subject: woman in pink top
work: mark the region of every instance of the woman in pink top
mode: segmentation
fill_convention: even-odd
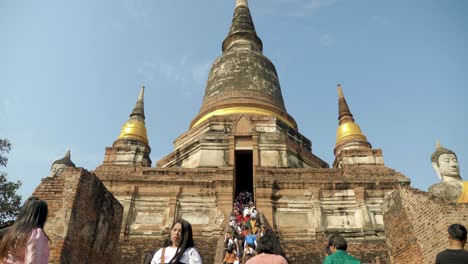
[[[259,239],[256,251],[257,251],[257,255],[247,261],[246,264],[288,264],[287,260],[282,256],[282,251],[278,240],[275,235],[271,230],[267,230],[263,236]]]
[[[15,222],[4,234],[0,243],[0,263],[13,264],[47,264],[49,260],[49,239],[43,230],[47,217],[48,211],[47,202],[35,197],[30,197],[23,206]]]

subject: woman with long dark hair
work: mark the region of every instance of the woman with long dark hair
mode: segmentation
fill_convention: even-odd
[[[193,239],[192,233],[192,229],[190,223],[183,219],[179,219],[172,225],[170,237],[172,243],[170,246],[164,247],[158,250],[154,256],[151,262],[153,264],[177,264],[181,263],[190,264],[202,264],[202,260],[197,250],[195,249]]]
[[[257,255],[245,262],[247,264],[288,264],[287,260],[283,257],[284,253],[281,248],[278,240],[275,234],[271,230],[267,230],[263,236],[259,239],[257,248],[256,249]]]
[[[36,197],[29,197],[26,201],[21,209],[19,214],[15,222],[4,234],[0,243],[0,262],[7,264],[20,264],[24,263],[47,264],[49,259],[49,240],[43,229],[48,215],[48,207],[46,202]]]

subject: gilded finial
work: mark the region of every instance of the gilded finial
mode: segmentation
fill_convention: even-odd
[[[144,91],[145,87],[144,84],[141,88],[138,98],[138,101],[143,101],[144,99]]]
[[[130,116],[132,118],[138,118],[143,120],[143,122],[145,118],[144,109],[144,92],[145,86],[142,86],[135,106]]]
[[[148,144],[147,132],[145,125],[144,102],[144,92],[145,86],[142,86],[135,106],[131,114],[130,113],[130,118],[123,126],[120,134],[118,139],[132,139],[141,141]]]
[[[341,84],[337,84],[338,91],[338,95],[339,99],[344,98],[343,93],[341,86]]]
[[[339,116],[338,114],[339,123],[340,125],[345,122],[352,121],[350,122],[354,122],[353,116],[349,108],[345,98],[340,84],[337,85],[338,93],[338,108]]]
[[[248,7],[248,1],[246,0],[236,0],[236,6],[235,6],[236,8],[240,6],[244,6]]]
[[[366,137],[362,132],[358,124],[356,124],[342,91],[341,84],[337,84],[338,94],[338,103],[339,113],[338,117],[339,121],[339,126],[337,130],[337,136],[336,140],[337,146],[341,142],[351,140],[355,140],[368,143]]]

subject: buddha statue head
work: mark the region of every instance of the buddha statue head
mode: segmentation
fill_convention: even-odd
[[[48,176],[52,177],[55,176],[59,176],[64,170],[65,169],[69,167],[76,167],[74,163],[71,161],[71,157],[70,150],[68,150],[64,157],[55,161],[54,162],[51,167],[50,175]]]
[[[456,154],[451,150],[444,147],[437,141],[436,144],[436,149],[431,157],[432,165],[438,176],[443,182],[461,182],[462,180],[460,176],[459,167]]]

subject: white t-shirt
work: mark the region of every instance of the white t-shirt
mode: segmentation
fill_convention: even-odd
[[[188,264],[202,264],[202,260],[201,257],[197,251],[194,247],[190,247],[192,248],[187,248],[183,254],[180,260],[180,262]],[[168,246],[170,247],[166,247],[164,255],[164,263],[166,264],[175,256],[177,249],[178,248],[174,247]],[[160,264],[161,260],[162,248],[161,247],[155,254],[152,259],[151,264]]]
[[[244,218],[247,214],[250,214],[250,211],[248,207],[247,206],[244,208],[243,214]]]
[[[250,213],[251,218],[257,218],[257,214],[258,214],[257,210],[253,209],[252,209]]]

